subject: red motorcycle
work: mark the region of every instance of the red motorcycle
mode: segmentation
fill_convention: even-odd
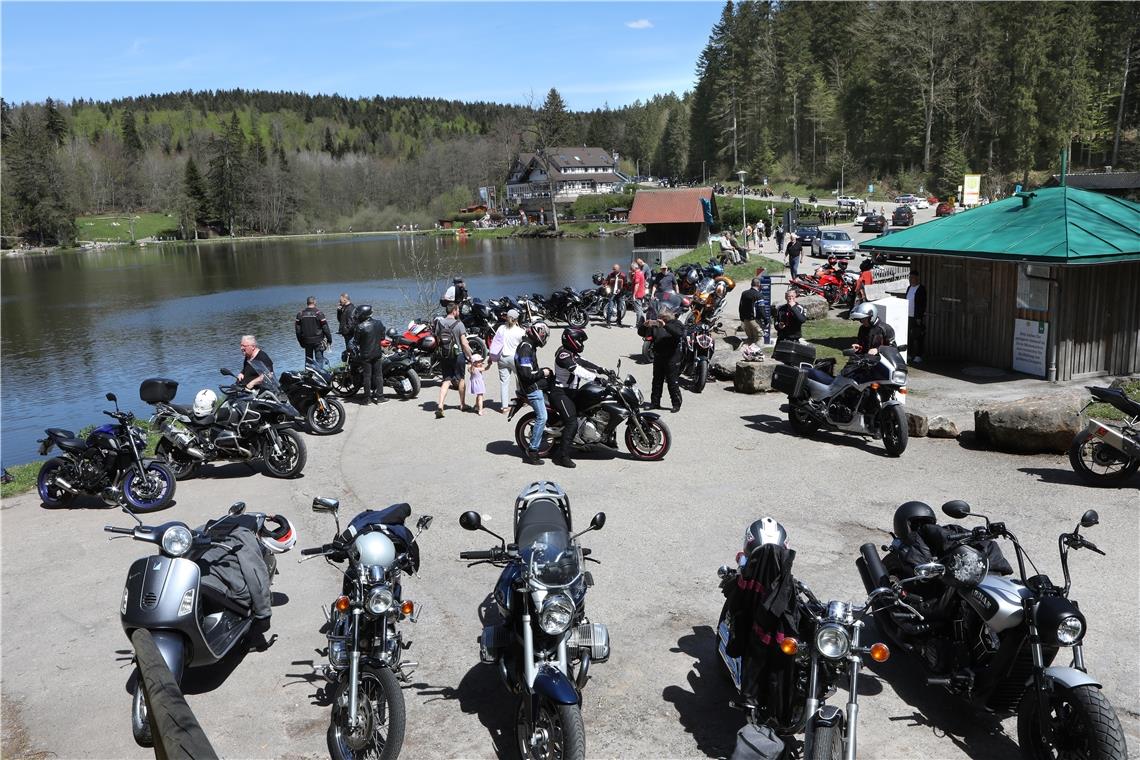
[[[791,284],[802,290],[821,296],[826,300],[829,306],[833,306],[838,303],[850,306],[854,305],[855,289],[855,277],[846,271],[846,261],[838,263],[835,268],[823,267],[821,272],[817,275],[800,275],[792,280]]]
[[[388,330],[388,337],[381,342],[381,347],[410,353],[413,361],[413,368],[421,378],[440,377],[440,357],[437,348],[438,342],[429,324],[413,319],[401,334],[395,327]]]

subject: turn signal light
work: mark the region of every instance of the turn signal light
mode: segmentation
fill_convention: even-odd
[[[902,395],[906,395],[908,391],[908,389],[904,386],[905,387],[900,387],[897,391],[898,393]]]
[[[349,597],[345,596],[341,596],[336,599],[335,606],[336,610],[340,612],[347,612],[350,607],[350,602]]]
[[[874,390],[878,390],[880,386],[878,382],[873,382],[870,387]]]
[[[875,643],[870,647],[869,652],[872,660],[881,663],[887,661],[890,656],[890,651],[886,644],[880,643]]]
[[[400,609],[401,613],[406,616],[411,615],[414,611],[415,607],[413,601],[407,600],[402,603]]]
[[[791,656],[797,654],[799,646],[799,642],[794,637],[785,637],[780,643],[780,650],[786,655]]]

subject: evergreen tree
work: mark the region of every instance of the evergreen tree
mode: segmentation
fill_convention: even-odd
[[[212,209],[224,227],[234,236],[239,233],[247,202],[246,184],[248,172],[246,160],[245,139],[235,110],[223,137],[211,138],[210,145],[212,154],[207,175]]]
[[[545,147],[552,147],[561,145],[569,136],[569,129],[570,123],[564,101],[561,96],[555,88],[551,88],[536,118],[538,132]]]
[[[946,137],[939,158],[934,189],[939,198],[944,198],[958,195],[958,187],[963,181],[965,174],[969,173],[969,165],[963,150],[959,134],[956,129],[951,128]]]
[[[660,148],[655,162],[660,168],[660,175],[676,179],[684,178],[689,151],[689,114],[682,106],[678,106],[670,112],[667,123],[660,144]]]
[[[128,109],[123,113],[122,120],[121,133],[123,144],[128,156],[131,161],[137,160],[143,151],[143,145],[137,129],[135,114],[132,110]]]
[[[62,146],[66,139],[68,132],[68,127],[67,122],[58,109],[53,99],[49,98],[45,102],[45,129],[51,137],[56,146]]]
[[[194,159],[190,157],[187,161],[184,176],[184,185],[183,192],[189,202],[192,213],[192,221],[197,226],[204,225],[208,222],[209,204],[209,198],[205,182]]]

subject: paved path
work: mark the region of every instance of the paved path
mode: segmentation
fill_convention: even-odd
[[[308,510],[314,495],[340,497],[345,512],[409,500],[415,513],[435,514],[435,527],[422,537],[423,569],[405,588],[424,612],[417,626],[405,626],[420,666],[409,689],[406,758],[493,758],[514,713],[492,669],[478,665],[476,609],[492,587],[497,572],[487,566],[467,569],[458,551],[488,546],[486,538],[460,530],[456,518],[467,507],[486,513],[493,529],[509,530],[512,498],[530,479],[553,478],[567,489],[580,525],[599,509],[608,512],[607,527],[584,540],[604,564],[591,568],[597,584],[588,595],[590,617],[610,625],[614,656],[593,670],[584,705],[590,758],[695,758],[727,756],[740,721],[716,658],[711,631],[721,604],[715,570],[734,556],[747,523],[766,514],[784,523],[797,552],[796,573],[822,597],[862,598],[853,562],[862,541],[883,542],[895,505],[915,497],[936,505],[955,497],[1010,523],[1043,571],[1059,577],[1055,538],[1091,506],[1099,510],[1102,524],[1088,533],[1108,554],[1073,556],[1073,589],[1090,621],[1086,659],[1125,721],[1133,753],[1140,752],[1138,635],[1137,490],[1092,490],[1077,484],[1063,456],[1016,456],[967,450],[954,441],[915,439],[900,460],[886,458],[880,443],[826,433],[807,440],[791,434],[779,395],[739,396],[721,383],[711,383],[703,395],[687,395],[682,413],[666,416],[674,434],[674,448],[664,463],[638,464],[622,453],[584,457],[574,471],[522,465],[503,417],[449,412],[443,421],[433,418],[435,386],[429,384],[417,401],[364,408],[352,406],[342,435],[309,439],[309,467],[298,481],[273,480],[237,464],[214,469],[212,476],[180,484],[177,504],[160,517],[199,524],[241,498],[253,509],[285,513],[299,526],[302,547],[329,539],[332,519]],[[144,758],[129,736],[127,681],[131,671],[117,613],[125,571],[149,547],[129,540],[106,541],[103,524],[128,524],[126,516],[97,507],[50,512],[29,494],[2,502],[3,695],[9,704],[18,699],[31,746],[63,758]],[[322,610],[339,590],[338,572],[316,561],[298,565],[296,551],[282,561],[271,648],[190,680],[188,700],[222,757],[324,757],[328,707],[321,705],[311,667],[320,661]],[[888,679],[867,678],[860,725],[861,758],[993,758],[1014,756],[1015,728],[919,685],[901,654],[878,671]],[[634,373],[648,393],[650,369],[627,358],[640,348],[632,329],[591,328],[587,356]]]

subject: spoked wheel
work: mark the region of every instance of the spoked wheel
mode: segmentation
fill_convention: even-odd
[[[1075,437],[1069,451],[1069,457],[1072,468],[1087,483],[1097,486],[1115,486],[1127,481],[1140,467],[1140,459],[1130,459],[1120,452],[1091,435],[1088,431],[1083,431]]]
[[[515,432],[516,445],[524,452],[529,450],[536,415],[533,410],[521,417],[516,425]],[[547,428],[543,434],[538,452],[541,457],[549,456],[554,446],[553,438]]]
[[[366,757],[381,760],[395,760],[399,755],[404,738],[405,724],[405,702],[397,679],[389,668],[362,665],[360,669],[358,691],[358,721],[355,727],[348,726],[348,708],[349,698],[346,674],[335,690],[332,719],[327,734],[327,744],[332,760],[361,760]]]
[[[163,441],[156,447],[156,454],[164,459],[166,463],[178,481],[187,480],[196,474],[199,464],[195,459],[176,450],[168,443]]]
[[[887,454],[892,457],[898,457],[905,451],[908,441],[908,426],[906,416],[901,406],[895,405],[884,408],[880,413],[880,422],[884,444]]]
[[[415,370],[409,369],[404,375],[393,378],[392,386],[399,398],[406,400],[417,398],[421,389],[421,381],[419,376]]]
[[[67,463],[63,458],[52,458],[43,464],[37,478],[37,488],[42,503],[48,507],[62,507],[68,505],[73,500],[73,494],[56,485],[55,480],[56,476],[66,469]]]
[[[625,442],[627,450],[636,458],[643,461],[657,461],[663,459],[671,447],[671,433],[667,425],[661,419],[648,419],[642,418],[641,422],[644,434],[638,430],[632,423],[628,423],[625,430]]]
[[[333,390],[338,395],[344,398],[349,398],[356,394],[361,387],[349,369],[346,367],[333,371],[330,383]]]
[[[345,422],[345,410],[343,406],[338,400],[331,398],[323,398],[310,405],[305,414],[307,423],[310,431],[317,435],[328,435],[336,433],[342,429]]]
[[[1045,739],[1046,733],[1036,696],[1032,688],[1023,698],[1018,714],[1018,740],[1023,757],[1039,760],[1125,760],[1127,753],[1122,727],[1111,705],[1099,689],[1090,685],[1068,688],[1056,685],[1048,697],[1048,713],[1044,718],[1051,726],[1054,740],[1051,744]]]
[[[522,760],[585,760],[585,733],[580,704],[569,705],[555,704],[544,698],[540,699],[533,723],[529,723],[526,718],[526,700],[532,699],[528,693],[520,699],[516,724],[516,733],[519,755]]]
[[[140,473],[137,467],[131,467],[124,476],[122,483],[123,496],[133,511],[143,513],[158,510],[169,506],[174,496],[176,480],[176,474],[166,463],[155,461],[147,464],[144,471]]]
[[[132,735],[136,743],[142,747],[153,747],[153,740],[149,718],[148,709],[143,688],[141,675],[136,672],[136,683],[132,697],[131,718]]]
[[[303,440],[298,433],[292,430],[281,430],[277,432],[280,440],[278,450],[274,450],[270,441],[265,441],[264,463],[268,473],[274,477],[283,478],[295,477],[301,473],[305,465],[307,457],[307,451]]]

